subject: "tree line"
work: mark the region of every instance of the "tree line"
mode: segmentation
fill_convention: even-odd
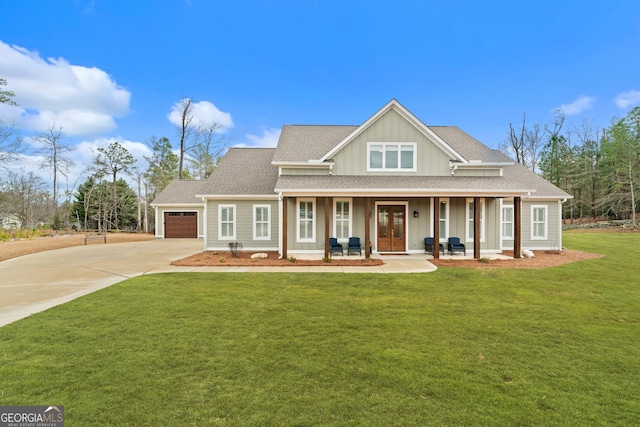
[[[563,205],[563,217],[566,222],[583,219],[592,220],[607,219],[636,221],[636,216],[640,186],[640,107],[635,107],[623,118],[613,118],[608,127],[600,128],[585,120],[580,125],[568,129],[564,129],[564,116],[559,111],[550,125],[528,124],[524,114],[520,127],[514,127],[511,123],[507,138],[501,147],[503,151],[513,156],[518,162],[541,175],[545,179],[574,196]]]
[[[40,167],[48,171],[52,179],[51,190],[44,180],[33,172],[11,170],[9,166],[24,153],[24,140],[15,124],[5,122],[0,116],[0,224],[4,229],[50,227],[55,229],[72,228],[103,231],[114,230],[135,230],[148,232],[154,223],[153,212],[148,205],[173,179],[206,179],[214,170],[218,157],[226,150],[227,140],[218,134],[222,126],[216,122],[196,122],[193,113],[193,100],[186,98],[179,102],[182,121],[176,128],[176,136],[179,141],[176,154],[168,138],[151,136],[146,142],[152,154],[143,157],[148,166],[143,171],[139,168],[137,159],[118,141],[111,142],[108,147],[96,149],[92,160],[79,178],[70,176],[74,164],[71,154],[75,148],[67,144],[63,128],[51,123],[48,130],[31,137],[30,144],[38,147],[34,154],[38,154],[41,159]],[[3,89],[7,81],[0,78],[0,103],[17,106],[14,93]],[[77,187],[59,194],[59,181],[63,178],[76,180]]]

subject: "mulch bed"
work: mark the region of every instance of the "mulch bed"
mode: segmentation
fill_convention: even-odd
[[[240,252],[234,256],[229,252],[202,252],[173,262],[172,265],[181,266],[243,266],[248,267],[257,266],[375,266],[384,264],[384,259],[373,259],[367,260],[359,258],[339,257],[331,258],[331,262],[325,262],[321,260],[278,259],[278,252],[266,252],[269,258],[263,259],[251,259],[251,255],[256,252]],[[430,262],[439,267],[490,268],[543,268],[556,266],[587,259],[600,258],[600,255],[572,250],[563,251],[534,251],[534,258],[491,260],[484,258],[480,260],[470,259],[429,259]],[[512,257],[513,251],[503,251],[504,255]]]
[[[251,259],[251,255],[257,252],[239,252],[235,256],[228,252],[211,252],[200,253],[172,262],[172,265],[179,266],[282,266],[361,266],[365,267],[382,265],[383,261],[379,259],[371,259],[367,260],[359,258],[339,257],[331,258],[331,262],[326,262],[322,260],[315,260],[297,259],[290,257],[287,259],[278,259],[279,255],[277,252],[259,252],[268,254],[267,259]]]

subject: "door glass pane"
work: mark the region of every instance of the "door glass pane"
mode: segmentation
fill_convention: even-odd
[[[389,223],[388,214],[388,210],[384,208],[379,209],[379,213],[378,236],[381,237],[387,237],[388,235]]]
[[[397,209],[399,210],[394,210],[394,238],[403,238],[404,234],[404,210],[400,208]]]

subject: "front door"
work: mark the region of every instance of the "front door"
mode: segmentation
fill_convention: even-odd
[[[406,246],[405,237],[405,205],[379,205],[377,211],[377,227],[378,231],[377,242],[377,250],[380,252],[395,251],[405,251]]]

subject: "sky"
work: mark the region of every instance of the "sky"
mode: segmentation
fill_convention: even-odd
[[[518,126],[526,113],[528,123],[551,123],[556,109],[565,112],[567,128],[587,120],[597,127],[607,127],[614,117],[622,117],[640,101],[640,1],[586,2],[582,0],[480,1],[276,0],[56,0],[2,0],[0,19],[0,78],[5,78],[20,107],[0,106],[0,120],[15,123],[25,138],[25,154],[11,167],[35,171],[48,181],[48,172],[37,167],[41,160],[30,137],[55,126],[63,129],[65,143],[76,148],[70,155],[75,161],[73,180],[90,164],[96,149],[118,140],[147,167],[141,156],[150,154],[148,143],[151,137],[168,137],[176,148],[175,107],[184,96],[195,100],[195,119],[215,121],[224,126],[220,131],[231,146],[275,146],[283,124],[361,124],[394,97],[427,125],[456,125],[488,146],[498,148],[506,138],[510,123]],[[66,182],[67,189],[78,183]]]

